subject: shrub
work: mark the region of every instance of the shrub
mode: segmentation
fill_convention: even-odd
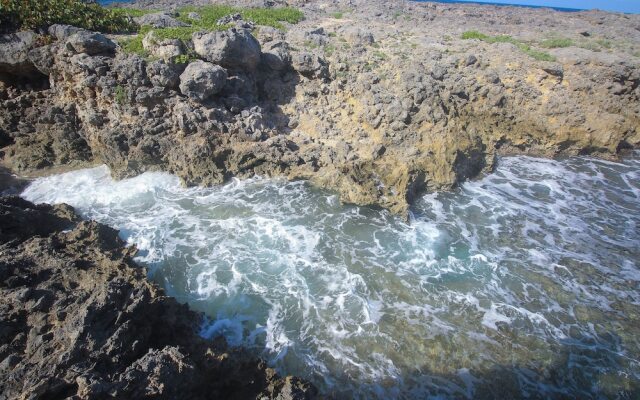
[[[127,96],[125,88],[119,85],[115,87],[115,99],[116,103],[120,105],[124,105],[127,101]]]
[[[338,19],[342,19],[343,17],[343,13],[341,12],[336,12],[332,14],[333,18]]]
[[[6,33],[18,30],[43,30],[56,23],[73,25],[79,27],[95,31],[108,32],[128,32],[135,31],[136,26],[128,16],[103,7],[95,3],[86,2],[82,0],[0,0],[0,32]]]

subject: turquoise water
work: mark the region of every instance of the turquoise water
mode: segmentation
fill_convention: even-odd
[[[183,188],[176,177],[161,173],[150,173],[114,183],[105,166],[35,180],[21,195],[35,202],[67,202],[86,216],[121,229],[121,236],[140,249],[137,260],[149,267],[150,276],[174,296],[208,315],[201,332],[205,337],[223,334],[231,344],[248,346],[283,373],[300,375],[314,382],[323,393],[342,398],[639,398],[640,382],[640,157],[636,156],[619,163],[582,158],[554,161],[526,157],[502,158],[494,174],[462,185],[456,192],[424,195],[413,207],[409,224],[379,209],[341,205],[335,194],[311,188],[305,183],[255,178],[213,188]]]

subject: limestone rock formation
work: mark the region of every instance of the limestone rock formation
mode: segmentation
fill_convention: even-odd
[[[107,163],[116,179],[151,170],[165,170],[179,175],[186,184],[210,185],[257,174],[309,180],[318,186],[338,191],[343,202],[378,205],[405,216],[414,197],[424,191],[443,190],[492,169],[497,155],[519,153],[552,157],[585,154],[611,158],[640,144],[640,25],[639,16],[599,12],[562,13],[550,10],[458,4],[341,0],[331,3],[301,2],[306,20],[285,30],[259,26],[256,40],[248,30],[234,28],[223,32],[198,33],[180,45],[202,59],[188,66],[176,64],[169,54],[162,60],[151,60],[107,46],[99,53],[65,45],[72,37],[88,39],[76,45],[90,50],[92,34],[61,26],[50,28],[58,40],[44,45],[35,39],[26,49],[27,61],[36,73],[27,79],[0,78],[0,142],[5,166],[22,173],[36,173],[46,167],[75,167],[89,163]],[[200,81],[189,77],[193,69],[205,62],[224,68],[228,74],[222,87],[221,72]],[[163,0],[140,0],[135,4],[162,10]],[[553,37],[564,37],[559,48]],[[464,40],[464,31],[476,31]]]
[[[217,65],[202,61],[196,61],[189,64],[180,76],[180,87],[181,93],[193,99],[200,101],[204,101],[208,99],[213,95],[219,93],[223,88],[226,83],[227,77],[227,73],[225,69]]]
[[[229,68],[253,70],[257,65],[260,59],[261,50],[259,42],[253,37],[249,31],[242,29],[238,30],[233,29],[225,31],[206,33],[200,32],[193,34],[193,41],[195,52],[206,60],[223,66]]]

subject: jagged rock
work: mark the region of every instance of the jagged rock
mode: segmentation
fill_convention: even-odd
[[[81,30],[69,36],[66,41],[67,49],[74,51],[77,53],[85,53],[89,55],[112,54],[116,48],[116,44],[102,34],[98,33]]]
[[[374,38],[372,33],[364,29],[357,27],[350,26],[344,29],[342,33],[345,39],[350,43],[356,45],[370,45],[374,43]]]
[[[58,24],[52,24],[48,29],[48,33],[55,38],[60,41],[64,41],[72,35],[79,32],[84,31],[84,29],[75,27],[70,25]]]
[[[175,65],[166,63],[161,61],[155,61],[148,64],[146,70],[148,76],[151,82],[154,86],[176,90],[180,82],[180,76]]]
[[[189,64],[185,70],[180,76],[180,91],[186,96],[199,101],[204,101],[221,91],[225,84],[227,79],[227,73],[225,69],[217,65],[198,60]]]
[[[293,68],[300,73],[300,74],[310,78],[325,78],[328,74],[328,68],[325,60],[319,56],[315,54],[307,52],[300,52],[293,55],[292,61]]]
[[[16,76],[30,76],[36,70],[28,57],[29,50],[34,46],[37,36],[34,32],[28,31],[23,31],[12,34],[0,35],[0,73],[8,74]]]
[[[142,16],[134,18],[134,21],[138,24],[142,26],[148,25],[157,28],[179,27],[190,26],[183,22],[176,19],[168,13],[164,12],[160,12],[158,13],[154,13],[146,14]]]
[[[28,52],[28,58],[31,63],[42,73],[48,76],[54,63],[54,56],[57,51],[57,46],[53,45],[49,45],[38,47],[33,49]]]
[[[145,35],[142,42],[143,48],[153,56],[165,60],[169,60],[181,55],[186,54],[182,41],[178,39],[162,39],[158,38],[154,31],[151,31]]]
[[[260,60],[261,51],[259,42],[253,37],[249,31],[243,30],[230,29],[226,31],[206,33],[200,32],[196,33],[192,36],[195,52],[208,61],[233,69],[243,69],[254,70]]]
[[[288,44],[283,41],[273,41],[264,44],[263,48],[262,59],[267,66],[272,69],[278,71],[285,69],[291,65],[291,57]]]

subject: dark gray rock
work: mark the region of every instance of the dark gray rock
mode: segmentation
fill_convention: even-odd
[[[324,78],[328,76],[328,69],[326,61],[322,58],[315,54],[307,52],[301,52],[295,54],[292,58],[292,64],[294,69],[304,76],[311,78]]]
[[[70,25],[58,24],[54,24],[49,27],[48,31],[49,35],[53,36],[60,41],[64,41],[72,35],[79,32],[84,31],[84,29],[75,27]]]
[[[233,69],[255,69],[260,60],[261,49],[259,43],[248,30],[242,30],[231,29],[226,31],[206,33],[200,32],[196,33],[192,36],[195,52],[208,61]]]
[[[70,35],[66,41],[67,49],[79,53],[85,53],[89,55],[109,54],[113,54],[116,48],[116,44],[105,36],[99,33],[91,32],[82,30]]]
[[[28,56],[29,51],[33,47],[38,36],[34,32],[28,31],[24,31],[0,36],[0,72],[17,76],[29,76],[36,70]]]
[[[148,76],[153,86],[164,87],[174,90],[178,89],[178,87],[180,80],[180,76],[175,65],[169,64],[162,61],[155,61],[148,64],[146,70]]]
[[[291,66],[291,55],[289,51],[289,47],[287,43],[283,41],[273,41],[265,44],[263,48],[262,59],[267,66],[273,70],[279,71]]]
[[[189,64],[185,70],[180,76],[180,89],[183,94],[197,101],[205,101],[222,90],[227,80],[227,73],[225,69],[217,65],[198,60]]]

